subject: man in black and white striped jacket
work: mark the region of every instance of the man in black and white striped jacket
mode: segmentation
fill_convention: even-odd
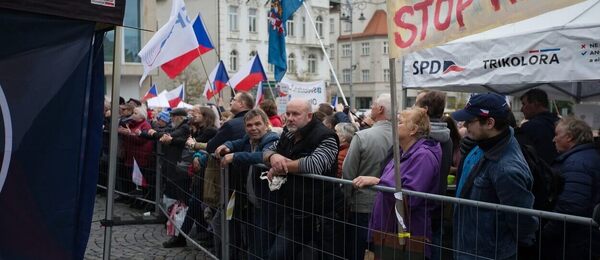
[[[294,257],[301,249],[301,244],[307,244],[312,240],[317,246],[319,252],[325,254],[324,258],[330,258],[333,253],[333,219],[335,204],[335,190],[340,188],[334,184],[305,177],[302,174],[312,173],[334,177],[337,171],[338,137],[334,131],[326,127],[318,120],[312,117],[312,106],[307,100],[295,99],[288,103],[286,111],[286,125],[280,139],[263,153],[265,162],[271,166],[269,177],[276,175],[287,175],[287,181],[281,188],[285,196],[285,207],[293,209],[286,211],[283,223],[279,229],[277,238],[271,249],[269,259],[284,259],[289,256]],[[317,234],[317,220],[320,224],[322,234]]]

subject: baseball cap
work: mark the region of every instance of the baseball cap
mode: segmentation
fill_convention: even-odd
[[[457,121],[469,121],[476,117],[487,117],[504,118],[508,117],[509,109],[508,105],[504,96],[494,93],[486,93],[472,96],[466,105],[464,109],[459,110],[452,113],[451,117]]]

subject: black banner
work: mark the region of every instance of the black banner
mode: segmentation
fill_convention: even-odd
[[[103,57],[101,45],[102,37],[94,32],[95,23],[0,9],[0,78],[0,259],[82,259],[88,239],[93,209],[101,140],[103,101]]]

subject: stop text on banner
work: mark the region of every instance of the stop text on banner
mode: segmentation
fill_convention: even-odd
[[[456,0],[387,0],[388,10],[388,36],[390,44],[390,58],[398,58],[406,53],[435,46],[466,36],[507,24],[522,20],[553,10],[565,7],[584,0]]]

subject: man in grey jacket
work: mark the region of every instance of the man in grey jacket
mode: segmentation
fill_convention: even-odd
[[[440,183],[438,195],[445,195],[447,188],[447,177],[449,173],[452,162],[453,154],[453,143],[450,137],[450,130],[446,122],[441,120],[445,108],[446,100],[446,93],[441,91],[431,90],[423,90],[416,96],[415,106],[426,109],[430,120],[430,132],[429,137],[439,142],[442,149],[442,156],[440,166]],[[432,216],[432,249],[431,260],[439,260],[441,256],[441,252],[442,238],[447,236],[443,236],[442,231],[442,217],[441,206],[438,202]],[[450,246],[450,240],[443,246]]]
[[[396,115],[391,109],[391,96],[388,94],[382,94],[376,99],[371,108],[371,117],[375,123],[371,128],[357,132],[353,138],[346,157],[343,164],[343,179],[352,180],[359,176],[369,176],[380,177],[381,170],[380,165],[381,161],[386,155],[393,144],[391,117]],[[368,189],[355,189],[349,185],[344,187],[344,193],[350,212],[346,233],[346,247],[348,249],[348,259],[364,259],[364,254],[367,244],[368,226],[376,192]]]

